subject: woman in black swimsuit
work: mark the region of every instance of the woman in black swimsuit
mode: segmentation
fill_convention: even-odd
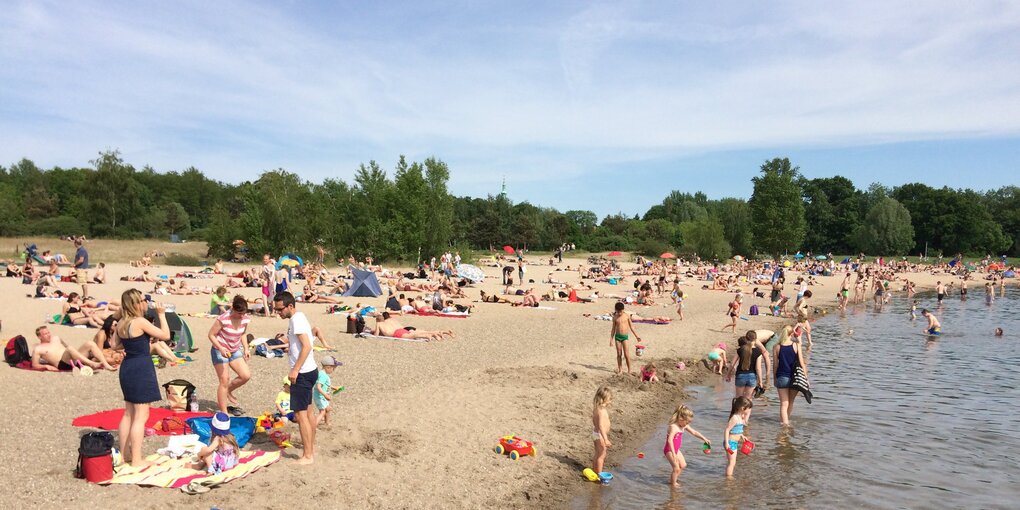
[[[90,327],[101,328],[101,323],[89,313],[85,311],[77,293],[73,292],[68,295],[68,299],[63,306],[63,311],[60,320],[57,324],[64,324],[66,320],[72,325],[86,325]]]

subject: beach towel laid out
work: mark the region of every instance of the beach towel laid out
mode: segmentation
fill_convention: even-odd
[[[150,455],[146,459],[154,464],[140,470],[135,470],[125,463],[115,468],[113,479],[100,484],[126,484],[180,489],[184,490],[190,486],[192,490],[184,492],[195,493],[204,491],[195,489],[195,485],[211,487],[245,477],[258,470],[280,460],[281,452],[258,451],[241,451],[237,466],[219,474],[211,474],[188,467],[191,458],[176,459],[158,454]]]
[[[362,333],[360,334],[356,334],[354,338],[379,339],[398,341],[415,342],[422,343],[430,341],[426,339],[414,338],[401,338],[385,336],[374,335]]]
[[[423,313],[419,311],[415,313],[421,316],[434,317],[457,318],[465,318],[469,317],[469,313],[465,312],[444,312],[432,311]]]
[[[637,323],[645,324],[660,325],[666,325],[671,324],[671,321],[659,321],[652,319],[647,319],[644,318],[640,319],[632,319],[632,322]]]
[[[215,314],[203,313],[178,313],[178,315],[182,315],[190,317],[203,318],[216,318],[220,315]]]
[[[14,368],[22,369],[31,371],[35,371],[53,373],[71,373],[71,370],[61,370],[57,372],[52,372],[44,368],[40,368],[38,369],[32,368],[31,361],[22,361],[15,365]]]
[[[89,427],[107,430],[117,430],[125,409],[114,409],[78,417],[72,420],[72,425],[79,427]],[[196,417],[212,417],[211,413],[174,412],[174,411],[167,409],[152,407],[151,406],[148,419],[144,427],[156,429],[156,435],[170,435],[156,426],[165,418],[171,416],[175,416],[183,420]]]
[[[553,307],[543,306],[539,306],[537,307],[524,307],[522,308],[530,309],[549,310],[555,310],[557,309]]]

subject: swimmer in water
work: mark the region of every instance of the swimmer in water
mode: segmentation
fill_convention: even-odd
[[[941,327],[940,323],[936,317],[927,309],[923,309],[921,313],[928,321],[927,327],[925,331],[928,335],[933,336],[937,336],[941,334]]]
[[[910,314],[911,321],[916,320],[917,316],[916,317],[917,306],[920,302],[918,300],[914,300],[911,307]]]
[[[997,327],[995,330],[994,335],[997,337],[1002,337],[1004,333],[1003,329],[1001,327]]]

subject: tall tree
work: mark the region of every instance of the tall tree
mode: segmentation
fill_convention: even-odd
[[[761,175],[752,178],[754,190],[749,203],[755,228],[755,243],[760,250],[775,256],[800,247],[806,233],[806,224],[801,189],[797,181],[799,168],[793,167],[787,158],[776,158],[761,165]]]
[[[856,235],[856,247],[859,251],[876,255],[883,255],[890,256],[906,254],[914,245],[914,232],[909,211],[900,203],[892,198],[887,197],[882,199],[872,207],[867,214],[865,220],[858,228]]]

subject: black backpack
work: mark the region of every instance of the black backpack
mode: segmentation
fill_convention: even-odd
[[[82,471],[82,459],[110,455],[114,444],[114,437],[111,432],[103,431],[97,431],[95,432],[89,432],[81,436],[80,442],[78,462],[75,471],[75,477],[80,478],[84,478],[84,474]]]
[[[31,360],[31,354],[25,336],[19,335],[10,339],[5,348],[4,353],[4,360],[12,367],[24,361]]]

